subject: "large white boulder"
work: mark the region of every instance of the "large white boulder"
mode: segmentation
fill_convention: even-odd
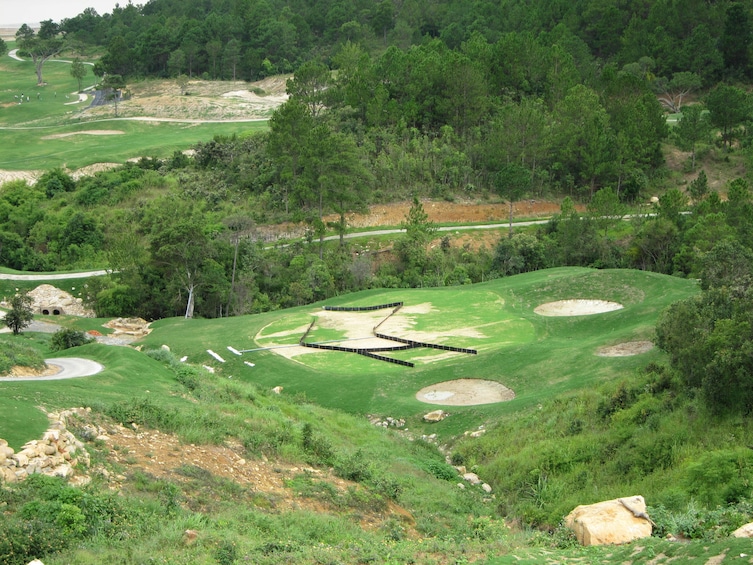
[[[646,505],[642,496],[632,496],[576,507],[565,519],[566,526],[573,530],[579,542],[584,546],[599,545],[622,544],[650,536],[652,532],[652,522],[646,513]]]

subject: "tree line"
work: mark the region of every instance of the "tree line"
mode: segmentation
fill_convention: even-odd
[[[436,39],[451,49],[458,49],[478,36],[493,44],[510,33],[526,33],[551,45],[557,42],[582,68],[597,60],[622,66],[643,61],[648,73],[670,82],[676,72],[696,72],[706,87],[722,80],[751,78],[751,3],[737,0],[706,1],[528,0],[479,1],[470,4],[457,0],[382,0],[377,2],[330,0],[307,2],[300,0],[153,0],[143,5],[117,5],[110,14],[101,15],[91,8],[74,17],[61,21],[61,31],[74,44],[103,46],[108,50],[103,62],[108,73],[124,76],[166,76],[182,74],[199,77],[252,80],[278,73],[291,72],[310,59],[330,64],[337,51],[347,42],[359,44],[370,54],[379,54],[392,45],[403,50]],[[530,58],[532,53],[518,52],[516,58]]]

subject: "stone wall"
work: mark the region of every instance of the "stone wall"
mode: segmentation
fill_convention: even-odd
[[[86,484],[89,480],[88,476],[76,471],[83,467],[88,467],[90,463],[89,455],[82,444],[66,427],[66,419],[73,415],[86,413],[89,409],[79,408],[48,415],[51,424],[40,440],[33,440],[24,445],[17,454],[4,439],[0,439],[0,482],[10,483],[23,480],[32,474],[38,473],[66,478],[71,484],[80,485]]]

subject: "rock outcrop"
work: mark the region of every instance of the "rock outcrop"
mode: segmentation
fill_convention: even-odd
[[[44,315],[60,315],[64,314],[85,317],[94,317],[94,312],[86,308],[82,305],[82,299],[78,298],[67,292],[48,284],[43,284],[28,293],[32,298],[33,302],[32,306],[35,312]]]
[[[66,478],[71,482],[79,485],[86,484],[89,480],[88,476],[76,473],[76,467],[88,467],[90,463],[89,456],[83,445],[66,427],[66,419],[70,416],[86,409],[81,408],[47,415],[52,423],[40,440],[33,440],[24,445],[20,451],[16,453],[5,440],[0,439],[0,483],[10,483],[23,480],[32,474],[38,473]]]
[[[430,412],[423,416],[423,420],[430,423],[439,422],[446,418],[449,414],[441,410],[436,410],[431,412]]]
[[[646,505],[642,496],[634,496],[597,503],[590,505],[577,506],[565,519],[566,526],[573,530],[579,542],[584,546],[597,545],[622,544],[641,538],[649,537],[652,532],[652,522],[646,512]]]
[[[734,537],[741,538],[753,538],[753,523],[749,523],[742,526],[730,534]]]

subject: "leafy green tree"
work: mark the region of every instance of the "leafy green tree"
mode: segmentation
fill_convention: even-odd
[[[267,147],[268,154],[276,161],[279,168],[283,192],[283,197],[286,215],[289,211],[289,194],[296,189],[303,170],[304,154],[315,123],[305,105],[295,99],[289,99],[276,110],[269,121],[270,130]]]
[[[609,118],[596,93],[591,89],[583,85],[574,86],[554,110],[554,118],[557,124],[553,132],[553,136],[560,174],[572,178],[578,185],[586,187],[590,193],[594,193],[607,171],[610,158],[610,137]]]
[[[117,118],[119,104],[122,99],[123,92],[122,92],[126,85],[124,78],[120,75],[116,74],[108,74],[102,78],[101,86],[105,93],[105,97],[114,103],[115,109],[115,115]]]
[[[286,88],[288,95],[294,98],[307,107],[311,116],[316,119],[320,113],[326,106],[326,97],[329,89],[333,82],[330,71],[324,64],[313,61],[309,61],[303,65],[295,72],[294,77],[287,81]]]
[[[70,192],[76,189],[76,184],[72,177],[60,168],[55,168],[44,173],[37,182],[38,187],[44,191],[49,200],[59,193]]]
[[[681,226],[683,219],[683,212],[685,212],[688,204],[687,196],[680,190],[673,188],[664,193],[659,199],[659,216],[673,222],[676,226]]]
[[[674,222],[661,216],[658,218],[643,222],[638,227],[627,252],[630,259],[635,267],[645,270],[668,274],[672,273],[674,264],[673,260],[680,247],[680,231]]]
[[[176,77],[183,73],[183,69],[185,68],[186,64],[186,55],[184,51],[180,49],[176,49],[170,53],[167,64],[170,76]]]
[[[540,269],[546,267],[546,247],[543,241],[534,235],[526,233],[518,233],[511,237],[501,238],[495,249],[492,267],[504,276],[508,276]]]
[[[719,76],[724,66],[723,58],[718,46],[718,37],[714,36],[706,23],[701,23],[694,27],[688,39],[684,41],[681,50],[679,67],[686,69],[699,75],[705,85],[712,84]]]
[[[78,92],[82,92],[82,81],[86,74],[86,67],[83,63],[79,58],[75,58],[72,63],[70,68],[70,72],[71,76],[77,80],[78,88]]]
[[[531,171],[515,162],[503,166],[495,175],[493,179],[493,185],[496,192],[508,202],[509,208],[509,222],[508,237],[512,239],[513,233],[513,221],[514,203],[521,198],[531,186]]]
[[[750,101],[746,92],[738,87],[721,84],[714,89],[706,96],[706,106],[709,111],[711,124],[721,130],[722,140],[729,150],[735,135],[736,128],[748,119],[750,111]]]
[[[705,290],[723,288],[731,289],[736,295],[744,295],[747,290],[753,287],[753,250],[744,246],[734,239],[726,238],[718,242],[703,258],[700,276],[701,288]]]
[[[224,60],[227,66],[231,69],[233,82],[237,80],[237,70],[241,57],[241,42],[234,38],[229,40],[225,46],[224,53]]]
[[[606,238],[609,229],[621,221],[627,212],[627,207],[621,202],[617,193],[612,187],[605,187],[596,192],[589,203],[587,209],[593,220],[598,227],[603,230],[603,234]]]
[[[435,235],[437,227],[430,220],[420,200],[414,196],[412,204],[404,220],[401,224],[401,229],[405,229],[406,235],[395,244],[395,248],[406,270],[415,270],[420,273],[425,269],[427,258],[426,247]]]
[[[750,20],[749,10],[747,6],[741,2],[730,2],[727,7],[724,28],[719,41],[721,51],[727,71],[738,76],[747,76],[750,71],[750,46],[753,39],[753,27]]]
[[[212,39],[205,45],[205,49],[208,55],[211,62],[211,66],[212,70],[211,77],[216,80],[217,76],[217,62],[219,58],[222,51],[222,43],[216,39]]]
[[[7,45],[5,41],[1,38],[0,39],[0,55],[5,55],[8,51]]]
[[[173,197],[155,200],[148,223],[150,230],[150,250],[156,269],[171,283],[175,301],[183,300],[185,305],[185,318],[193,318],[198,291],[209,282],[213,264],[215,250],[206,220],[202,211],[194,205]]]
[[[709,190],[707,178],[705,171],[701,170],[696,178],[689,184],[689,193],[695,204],[698,204],[707,194]]]
[[[26,291],[24,291],[13,296],[10,301],[10,309],[6,312],[4,320],[6,326],[11,329],[13,335],[19,335],[26,328],[30,325],[33,319],[33,311],[32,307],[33,301]]]
[[[711,124],[709,120],[709,114],[705,112],[702,105],[695,105],[684,106],[681,117],[674,129],[674,140],[681,149],[691,151],[691,170],[695,170],[696,156],[696,148],[698,144],[710,140]]]
[[[181,95],[185,95],[187,93],[187,89],[189,84],[189,78],[186,74],[181,74],[176,77],[176,83],[180,90]]]
[[[45,84],[43,79],[42,72],[44,63],[61,52],[64,47],[64,43],[59,25],[50,20],[42,21],[38,33],[24,23],[15,34],[16,40],[16,44],[22,53],[28,54],[32,59],[34,63],[37,77],[37,83],[39,87]]]

